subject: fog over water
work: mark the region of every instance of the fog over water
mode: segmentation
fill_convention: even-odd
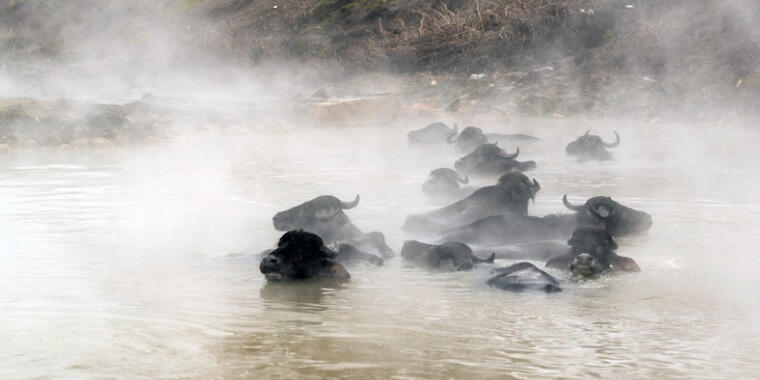
[[[271,217],[277,211],[324,193],[348,199],[358,192],[363,197],[357,208],[346,212],[360,229],[383,231],[396,251],[407,236],[399,230],[406,215],[436,206],[421,194],[420,186],[430,168],[451,165],[458,155],[447,147],[423,151],[406,146],[404,133],[418,124],[354,130],[314,129],[230,139],[207,137],[139,148],[86,151],[19,152],[2,157],[0,190],[2,196],[0,246],[0,341],[0,374],[6,378],[46,376],[189,377],[290,377],[294,376],[447,377],[637,376],[712,377],[718,374],[750,376],[760,370],[752,352],[760,345],[759,266],[753,255],[760,193],[752,164],[757,133],[741,126],[701,126],[612,121],[525,119],[495,129],[534,133],[544,141],[521,146],[521,157],[537,160],[538,168],[526,174],[541,181],[542,189],[529,211],[534,216],[563,211],[562,193],[576,203],[594,195],[609,195],[624,204],[649,212],[655,223],[647,235],[620,239],[619,253],[637,259],[643,272],[565,285],[565,292],[550,295],[509,293],[486,287],[487,267],[460,273],[436,273],[405,265],[400,258],[388,260],[382,268],[351,266],[352,280],[342,285],[318,283],[268,284],[258,270],[255,253],[272,246],[281,233],[272,230]],[[611,163],[578,163],[564,154],[564,143],[589,127],[605,135],[614,127],[623,139]],[[496,178],[476,178],[477,185],[491,184]],[[566,282],[564,273],[551,272]]]
[[[89,149],[53,147],[14,147],[0,157],[0,378],[397,378],[752,378],[760,375],[760,262],[755,244],[760,226],[760,180],[757,169],[758,125],[717,107],[697,110],[710,121],[695,121],[688,112],[660,120],[653,114],[614,118],[486,114],[448,113],[402,102],[393,122],[343,120],[343,127],[314,121],[302,102],[323,86],[334,97],[357,98],[391,89],[406,78],[374,73],[328,87],[333,74],[301,62],[276,62],[254,67],[210,57],[207,50],[223,32],[194,19],[155,17],[121,25],[118,15],[136,17],[117,0],[109,15],[84,29],[62,29],[61,61],[0,62],[0,97],[76,100],[122,105],[140,99],[166,107],[173,135],[165,140]],[[421,147],[407,145],[406,133],[436,121],[478,126],[491,133],[529,133],[542,141],[519,143],[520,160],[534,160],[538,167],[524,174],[542,184],[529,215],[569,213],[562,203],[563,193],[575,204],[600,194],[652,215],[653,225],[645,235],[619,238],[618,254],[634,258],[643,271],[578,282],[559,270],[546,270],[561,281],[564,292],[554,294],[506,292],[486,286],[492,265],[454,273],[430,271],[410,265],[396,255],[380,267],[350,265],[351,280],[340,284],[313,281],[269,284],[259,270],[258,253],[273,247],[282,233],[273,229],[272,215],[320,195],[334,195],[346,201],[362,196],[358,206],[345,212],[362,231],[381,231],[397,254],[406,239],[431,240],[435,237],[401,231],[406,216],[446,205],[423,195],[421,185],[433,168],[452,167],[461,154],[451,146]],[[609,162],[579,162],[565,153],[566,144],[589,130],[610,142],[616,130],[622,139]],[[498,176],[472,176],[470,186],[494,185]],[[61,7],[61,17],[77,14],[82,4]],[[121,27],[83,39],[110,22]],[[498,144],[511,153],[518,144]],[[514,263],[498,259],[496,267]]]

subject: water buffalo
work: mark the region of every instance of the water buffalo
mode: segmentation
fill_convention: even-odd
[[[448,139],[457,134],[457,127],[456,123],[452,129],[440,122],[436,122],[427,126],[424,128],[412,131],[407,134],[408,141],[412,144],[440,144],[445,143]]]
[[[472,152],[477,147],[489,141],[481,128],[472,126],[468,126],[457,136],[451,136],[446,140],[450,143],[454,144],[459,151],[464,152]]]
[[[579,217],[583,217],[588,220],[592,220],[594,223],[582,223],[578,225],[602,225],[614,236],[634,235],[646,232],[652,226],[652,218],[648,213],[630,208],[615,201],[610,197],[596,196],[589,199],[582,205],[574,205],[568,201],[566,195],[562,199],[564,206],[576,212]]]
[[[536,167],[535,161],[518,162],[515,158],[519,156],[519,147],[514,154],[508,154],[495,144],[486,143],[480,145],[472,152],[456,161],[455,168],[459,171],[465,173],[488,174],[500,174],[511,171],[525,171]]]
[[[554,277],[530,263],[526,262],[521,262],[505,268],[497,269],[498,274],[490,278],[486,283],[491,286],[506,290],[519,292],[522,291],[541,291],[549,293],[561,291],[559,283]]]
[[[470,247],[465,244],[458,242],[448,242],[438,245],[426,244],[418,241],[410,240],[404,243],[401,251],[401,255],[404,259],[419,265],[424,266],[430,269],[443,269],[457,271],[471,269],[475,264],[482,263],[493,263],[494,259],[494,254],[486,259],[482,259],[474,255]]]
[[[332,195],[323,195],[276,214],[273,218],[274,228],[279,231],[286,231],[299,229],[319,235],[328,244],[339,242],[348,243],[368,252],[375,253],[384,258],[392,257],[394,253],[385,242],[384,235],[379,232],[364,233],[351,223],[348,217],[343,211],[356,207],[359,202],[359,194],[352,202],[345,202]]]
[[[562,202],[576,213],[572,214],[562,214],[539,217],[514,214],[495,215],[481,219],[469,224],[446,231],[440,235],[439,241],[460,241],[470,244],[498,245],[532,241],[538,241],[567,238],[580,226],[604,226],[613,236],[619,236],[643,233],[651,227],[652,221],[651,216],[644,212],[633,209],[616,202],[609,197],[596,196],[588,199],[584,205],[580,206],[571,205],[565,195]]]
[[[566,150],[567,154],[578,157],[583,160],[609,160],[613,156],[604,148],[613,148],[619,145],[620,141],[620,138],[617,132],[614,132],[616,139],[613,143],[605,143],[598,135],[589,135],[590,130],[566,146]]]
[[[461,188],[460,184],[466,185],[469,181],[469,179],[466,175],[462,176],[453,169],[445,168],[440,168],[431,171],[427,180],[422,186],[423,193],[430,196],[439,197],[457,197],[471,193],[475,189],[469,188]]]
[[[548,260],[545,266],[559,269],[568,270],[577,275],[588,277],[592,277],[611,270],[638,272],[640,268],[633,259],[617,255],[615,251],[618,246],[613,236],[602,227],[584,226],[576,229],[568,242],[569,248],[564,255]]]
[[[275,249],[263,257],[259,265],[260,270],[267,280],[273,281],[290,280],[296,280],[321,277],[326,278],[349,279],[351,274],[339,263],[335,259],[336,254],[325,246],[321,238],[315,234],[299,230],[287,232],[280,238]]]
[[[408,231],[418,231],[439,232],[446,229],[467,224],[491,215],[511,213],[526,215],[529,200],[534,199],[535,195],[540,189],[540,185],[535,179],[531,180],[521,172],[511,172],[501,176],[497,184],[480,188],[468,197],[453,204],[421,215],[412,215],[408,217],[403,228]]]

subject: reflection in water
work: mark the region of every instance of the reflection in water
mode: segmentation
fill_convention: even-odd
[[[428,272],[391,258],[382,267],[350,266],[351,280],[340,285],[318,282],[266,283],[252,254],[272,247],[282,233],[273,230],[271,217],[280,210],[325,193],[348,199],[361,193],[360,205],[346,213],[361,230],[385,232],[389,245],[398,251],[407,236],[399,229],[407,215],[433,209],[435,202],[424,197],[419,188],[432,168],[450,167],[459,155],[448,149],[412,149],[404,142],[406,129],[324,130],[262,136],[232,142],[212,141],[95,152],[18,152],[1,157],[0,166],[0,378],[51,377],[287,378],[316,377],[408,378],[609,377],[623,373],[631,377],[750,377],[760,371],[754,354],[760,346],[760,266],[753,251],[760,210],[760,177],[754,176],[755,131],[614,123],[622,141],[612,162],[577,162],[564,154],[564,145],[589,128],[602,133],[610,128],[606,122],[524,120],[496,132],[527,132],[541,137],[543,141],[521,147],[521,157],[539,163],[531,173],[543,186],[529,212],[535,215],[563,212],[562,194],[576,201],[595,195],[609,195],[621,203],[651,213],[655,224],[646,236],[619,238],[619,254],[635,258],[644,272],[566,284],[566,291],[555,295],[506,293],[484,285],[491,274],[487,267],[456,273]],[[471,178],[473,186],[493,184],[495,177]]]
[[[260,296],[263,301],[264,308],[286,308],[293,311],[314,312],[322,311],[326,309],[323,300],[325,296],[339,290],[345,286],[344,281],[332,279],[316,279],[310,280],[284,282],[265,282],[260,291]]]

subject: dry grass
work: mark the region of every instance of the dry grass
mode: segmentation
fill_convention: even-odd
[[[589,1],[573,0],[559,2],[548,0],[475,0],[468,6],[457,9],[451,9],[445,5],[410,8],[408,17],[378,18],[373,26],[363,28],[374,37],[352,45],[355,49],[348,55],[351,61],[366,60],[368,65],[383,63],[415,69],[422,68],[437,70],[462,66],[471,54],[485,48],[494,48],[496,57],[504,57],[530,47],[545,32],[560,24],[564,18],[581,8],[594,2]]]

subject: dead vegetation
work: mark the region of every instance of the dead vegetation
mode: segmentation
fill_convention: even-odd
[[[641,110],[699,110],[712,106],[760,109],[758,64],[760,57],[760,4],[753,0],[667,0],[294,0],[290,1],[194,0],[125,3],[118,0],[99,0],[89,13],[76,12],[87,0],[67,2],[15,1],[0,5],[0,41],[0,57],[8,67],[26,71],[25,56],[39,62],[73,55],[71,40],[125,36],[124,49],[137,51],[153,38],[147,26],[129,20],[144,19],[178,32],[156,45],[183,47],[171,64],[183,63],[255,65],[277,62],[293,62],[299,72],[322,73],[325,83],[345,82],[355,76],[381,72],[406,75],[408,84],[420,87],[437,80],[439,87],[413,89],[423,96],[440,96],[447,103],[466,95],[471,98],[497,96],[533,113],[574,113],[613,107]],[[163,20],[154,17],[162,12],[173,15]],[[220,61],[204,60],[203,56],[214,56]],[[474,73],[480,81],[467,80]],[[131,65],[131,70],[140,71],[139,65]]]

